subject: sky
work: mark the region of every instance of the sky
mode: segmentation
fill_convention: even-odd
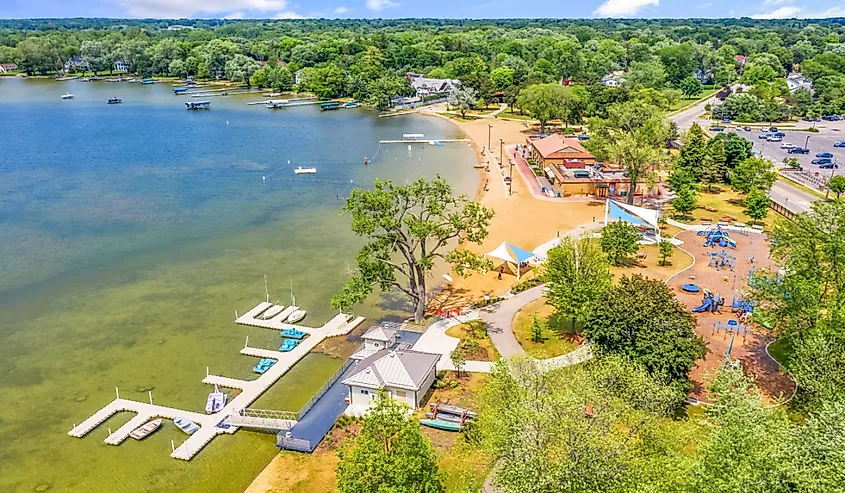
[[[79,17],[150,18],[396,18],[419,17],[458,18],[578,18],[605,17],[674,18],[707,17],[804,18],[845,17],[845,0],[613,0],[562,1],[558,0],[429,0],[422,2],[407,0],[0,0],[0,18]]]

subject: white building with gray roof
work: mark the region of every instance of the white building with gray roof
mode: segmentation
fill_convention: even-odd
[[[442,355],[402,349],[380,349],[359,362],[354,370],[342,383],[349,387],[349,405],[345,414],[356,415],[363,415],[369,408],[380,391],[384,391],[386,395],[413,408],[417,408],[435,380],[436,365]]]

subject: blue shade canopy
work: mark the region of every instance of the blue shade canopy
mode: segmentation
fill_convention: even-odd
[[[523,262],[535,256],[535,254],[529,251],[524,250],[506,242],[504,242],[495,249],[487,254],[486,256],[510,262],[515,264]]]
[[[608,217],[611,219],[628,222],[628,223],[645,227],[650,229],[654,229],[654,226],[647,221],[623,209],[613,201],[608,201],[609,205],[608,212]]]
[[[506,245],[511,249],[514,254],[514,256],[518,262],[523,262],[535,256],[535,254],[531,252],[527,251],[515,246],[509,243]]]

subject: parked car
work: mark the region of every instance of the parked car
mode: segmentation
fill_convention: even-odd
[[[725,128],[721,126],[715,125],[710,127],[710,130],[714,132],[719,132],[724,131]]]
[[[767,139],[770,137],[772,137],[772,134],[770,133],[766,133],[764,134],[760,134],[758,137],[758,139]]]
[[[776,132],[773,134],[775,137],[779,137],[783,138],[787,135],[785,133],[781,132]]]
[[[812,117],[806,116],[802,118],[802,120],[812,122],[817,122],[821,121],[821,118],[819,117]]]
[[[827,115],[822,117],[822,120],[829,121],[838,121],[842,119],[843,118],[838,115]]]
[[[833,163],[826,163],[819,166],[820,169],[838,169],[838,165]]]
[[[730,119],[726,118],[725,118],[721,120],[721,123],[730,123],[731,121]]]
[[[820,165],[832,164],[832,159],[828,158],[819,158],[811,160],[811,164]]]
[[[782,137],[780,137],[772,135],[766,139],[769,142],[780,142],[782,141]]]
[[[779,131],[777,127],[770,127],[769,130],[770,132],[774,133]]]
[[[816,154],[815,157],[820,158],[832,158],[833,156],[833,154],[829,152],[822,152]]]
[[[780,146],[781,149],[791,149],[796,147],[794,144],[782,142]]]
[[[750,126],[747,126],[743,127],[743,131],[744,130],[748,132],[752,131],[752,128]]]
[[[809,154],[809,149],[800,147],[794,147],[789,149],[788,148],[788,153],[791,154]]]
[[[845,147],[845,141],[839,141],[841,142],[836,142],[834,145],[834,147]]]

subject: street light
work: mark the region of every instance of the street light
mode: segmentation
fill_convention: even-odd
[[[489,153],[491,149],[491,133],[492,125],[490,124],[488,124],[488,145],[487,147]]]
[[[805,144],[804,148],[807,149],[809,149],[808,144],[810,136],[811,135],[808,135],[805,140]]]

